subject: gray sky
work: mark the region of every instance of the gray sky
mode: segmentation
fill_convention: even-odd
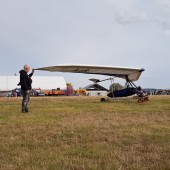
[[[73,63],[76,64],[97,64],[117,66],[146,68],[146,70],[137,83],[145,87],[166,88],[170,88],[170,1],[168,0],[80,0],[7,0],[0,0],[0,75],[12,75],[18,72],[26,62],[34,68],[53,65]],[[72,82],[75,87],[84,86],[89,83],[86,79],[94,77],[94,75],[68,74],[41,72],[39,70],[35,75],[61,75],[65,77],[68,82]],[[98,78],[103,78],[103,76],[95,76]]]

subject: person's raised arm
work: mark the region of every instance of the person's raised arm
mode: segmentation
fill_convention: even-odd
[[[35,69],[32,69],[32,73],[29,74],[29,77],[32,77],[35,71]]]

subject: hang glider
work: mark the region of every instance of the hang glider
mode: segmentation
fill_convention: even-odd
[[[136,94],[138,97],[138,102],[148,101],[149,100],[147,95],[145,95],[145,94],[141,87],[137,87],[133,82],[138,80],[140,77],[143,71],[145,71],[144,69],[140,68],[134,68],[118,67],[108,66],[90,65],[60,65],[56,66],[45,67],[39,68],[35,70],[40,70],[54,72],[67,72],[76,73],[91,74],[106,75],[104,76],[117,77],[122,78],[126,80],[126,86],[128,86],[124,89],[115,91],[113,88],[107,95],[109,98],[122,97],[126,97],[131,96]],[[108,80],[112,80],[114,78],[111,78],[103,80],[93,79],[89,79],[92,81],[96,84],[96,83]],[[105,101],[104,97],[103,99],[102,97],[101,101]]]
[[[95,74],[116,77],[122,78],[126,80],[128,82],[133,82],[138,80],[141,75],[142,72],[145,71],[144,69],[140,68],[135,68],[117,67],[109,66],[91,65],[60,65],[56,66],[45,67],[39,68],[35,70],[40,70],[54,72],[65,72],[76,73],[91,74]]]

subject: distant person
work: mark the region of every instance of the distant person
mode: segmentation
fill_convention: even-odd
[[[20,74],[20,83],[17,85],[21,85],[21,92],[23,97],[22,106],[22,111],[23,113],[27,113],[28,111],[28,104],[30,99],[30,95],[32,88],[32,81],[31,77],[32,77],[34,73],[34,69],[32,69],[32,73],[28,75],[28,74],[30,70],[30,66],[28,65],[24,65],[24,69],[19,72]]]

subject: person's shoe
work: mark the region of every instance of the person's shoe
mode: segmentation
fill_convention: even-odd
[[[24,110],[22,110],[22,113],[26,113],[26,111]]]
[[[27,114],[29,112],[28,108],[26,108],[25,111]]]

